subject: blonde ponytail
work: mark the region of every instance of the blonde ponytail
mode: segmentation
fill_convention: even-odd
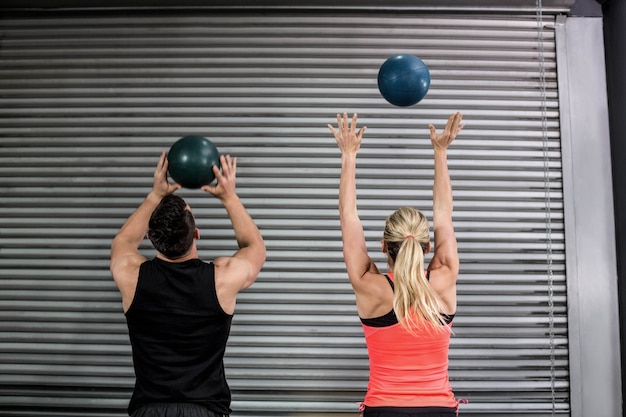
[[[447,329],[441,314],[444,308],[437,294],[429,283],[424,272],[425,266],[425,252],[428,248],[430,239],[428,222],[423,214],[411,207],[403,207],[392,214],[387,220],[384,237],[394,274],[394,300],[393,307],[398,320],[409,332],[414,333],[416,328],[427,327],[439,329]]]

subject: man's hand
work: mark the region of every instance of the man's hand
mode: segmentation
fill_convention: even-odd
[[[154,173],[154,179],[152,192],[157,198],[161,199],[167,195],[171,194],[182,187],[178,183],[169,183],[167,177],[168,168],[168,164],[167,155],[165,151],[162,153]]]
[[[236,168],[237,158],[231,158],[230,155],[220,155],[221,173],[219,168],[215,164],[213,167],[213,171],[217,180],[217,184],[215,186],[205,185],[201,187],[202,190],[210,193],[224,203],[229,198],[236,195]]]

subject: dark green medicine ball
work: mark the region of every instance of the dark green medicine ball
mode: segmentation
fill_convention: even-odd
[[[212,168],[215,164],[220,169],[219,152],[216,146],[208,139],[203,136],[184,136],[174,143],[167,154],[169,175],[175,182],[186,188],[193,189],[197,189],[214,181],[215,177]]]

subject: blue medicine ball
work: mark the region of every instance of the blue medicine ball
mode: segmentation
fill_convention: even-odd
[[[402,107],[414,105],[423,99],[426,95],[429,89],[430,83],[430,74],[428,69],[424,62],[419,58],[413,55],[407,54],[401,54],[390,57],[386,60],[379,69],[378,78],[378,87],[381,94],[387,101],[393,105]]]

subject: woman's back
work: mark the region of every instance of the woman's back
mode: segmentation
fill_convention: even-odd
[[[361,320],[366,340],[370,365],[370,374],[367,393],[364,402],[371,407],[393,406],[398,407],[421,407],[425,406],[456,407],[457,403],[454,397],[448,376],[448,354],[453,316],[441,315],[447,324],[438,328],[422,319],[414,318],[413,322],[421,323],[421,327],[413,326],[412,333],[399,323],[393,310],[381,317]],[[386,277],[393,290],[392,273]]]
[[[457,407],[448,376],[448,352],[450,341],[450,324],[444,329],[435,329],[426,324],[426,329],[414,329],[417,335],[410,334],[400,323],[384,327],[373,327],[363,323],[370,364],[370,377],[364,403],[372,407],[386,406],[407,407],[438,406],[443,407]]]

